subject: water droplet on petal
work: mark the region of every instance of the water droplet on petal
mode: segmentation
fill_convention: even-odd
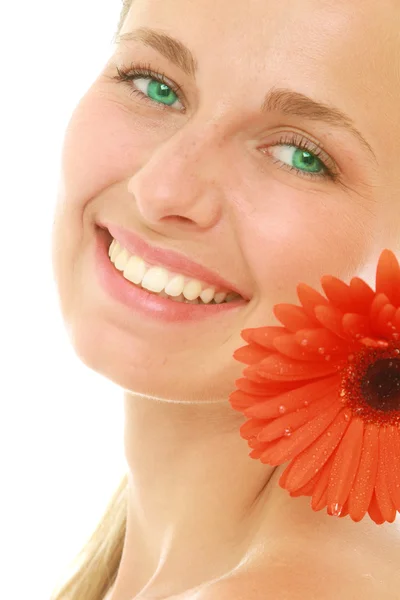
[[[309,401],[308,400],[304,400],[303,404],[305,407],[309,406]]]
[[[325,348],[323,347],[319,347],[318,349],[318,353],[320,354],[324,354],[325,352]]]
[[[398,333],[393,333],[392,336],[392,338],[396,341],[400,339],[400,334]],[[399,350],[395,350],[395,351],[397,355],[400,351]]]
[[[344,418],[346,421],[350,421],[350,419],[351,415],[349,413],[345,412],[344,414]]]
[[[300,343],[303,347],[304,346],[308,345],[308,341],[307,339],[303,339]]]
[[[327,361],[331,360],[331,355],[326,355],[325,358],[326,362]]]
[[[387,341],[383,340],[378,340],[377,342],[377,346],[378,348],[387,349],[387,348],[389,344]]]
[[[332,434],[329,430],[327,433],[328,438],[329,436],[330,438]]]
[[[354,360],[354,354],[349,354],[348,357],[348,361],[351,362]]]
[[[332,503],[328,508],[328,514],[332,515],[333,516],[338,516],[338,518],[341,514],[343,509],[343,506],[337,503]]]
[[[284,405],[280,405],[282,406],[279,406],[278,410],[280,414],[284,414],[286,411],[286,407]]]
[[[289,427],[284,430],[284,436],[286,437],[290,437],[292,433],[292,429]]]

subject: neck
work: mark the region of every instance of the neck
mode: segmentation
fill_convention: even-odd
[[[125,450],[129,473],[129,483],[127,529],[123,553],[112,600],[131,599],[144,590],[155,598],[165,598],[222,577],[239,566],[250,550],[252,525],[257,524],[261,518],[258,499],[275,469],[250,458],[247,443],[240,437],[239,429],[245,418],[232,409],[227,401],[212,403],[179,403],[151,400],[125,392]]]

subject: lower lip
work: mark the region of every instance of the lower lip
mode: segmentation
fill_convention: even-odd
[[[112,239],[107,230],[97,227],[96,229],[95,268],[100,285],[112,298],[131,309],[145,314],[152,318],[156,318],[166,322],[194,321],[236,311],[248,303],[243,299],[227,303],[206,305],[202,304],[197,305],[177,302],[156,295],[126,280],[121,272],[115,268],[110,259],[108,253]]]

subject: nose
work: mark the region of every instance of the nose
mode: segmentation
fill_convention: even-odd
[[[209,228],[219,220],[222,206],[222,191],[217,171],[217,164],[222,162],[218,159],[218,141],[215,134],[202,132],[187,124],[172,136],[155,148],[139,170],[131,178],[128,184],[128,190],[132,194],[144,221],[153,226],[166,221],[180,223],[188,221],[203,229]]]

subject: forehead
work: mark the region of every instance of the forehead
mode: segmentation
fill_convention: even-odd
[[[258,107],[261,96],[272,87],[291,87],[304,94],[335,104],[357,119],[360,126],[373,137],[377,136],[382,140],[382,119],[398,110],[400,91],[400,0],[362,0],[362,11],[359,0],[276,0],[203,0],[196,2],[185,0],[134,0],[121,33],[126,33],[138,27],[146,27],[162,31],[177,39],[190,49],[198,65],[197,80],[211,93],[220,98],[223,90],[228,102],[242,96],[243,90],[248,90],[246,97],[249,106],[253,100]],[[400,127],[398,118],[395,126]]]
[[[294,52],[310,52],[318,49],[322,54],[327,47],[340,51],[344,44],[358,46],[363,52],[381,49],[383,45],[400,39],[400,2],[396,0],[362,0],[362,11],[359,0],[282,0],[204,0],[195,3],[187,0],[133,0],[125,29],[137,22],[177,32],[199,48],[207,48],[210,55],[210,42],[220,50],[225,49],[237,57],[240,51],[250,49],[255,59],[273,47],[277,52],[290,44]]]

